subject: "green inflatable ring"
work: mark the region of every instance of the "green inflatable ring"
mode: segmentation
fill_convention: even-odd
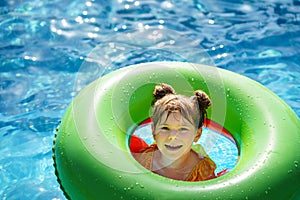
[[[196,64],[176,62],[156,62],[136,65],[120,69],[104,76],[93,82],[80,92],[68,108],[57,131],[53,149],[54,163],[58,180],[65,194],[68,199],[194,199],[300,199],[300,126],[299,119],[289,106],[274,94],[258,83],[240,75],[218,68]],[[219,124],[223,125],[234,137],[240,150],[240,158],[236,166],[231,172],[212,180],[201,182],[188,182],[169,179],[150,172],[141,166],[131,155],[128,144],[130,136],[129,130],[151,115],[152,92],[155,85],[162,82],[167,83],[173,86],[178,93],[189,95],[196,89],[201,89],[208,93],[213,103],[208,112],[208,118]]]

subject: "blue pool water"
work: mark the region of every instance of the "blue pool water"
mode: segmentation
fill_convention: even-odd
[[[65,199],[55,178],[52,157],[52,147],[53,133],[67,106],[84,86],[105,73],[133,64],[151,61],[187,61],[197,63],[204,63],[236,72],[260,82],[279,96],[300,116],[300,0],[254,0],[250,1],[206,0],[87,0],[0,0],[0,199]]]

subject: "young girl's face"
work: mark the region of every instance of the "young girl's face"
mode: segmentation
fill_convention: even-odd
[[[191,149],[193,142],[198,140],[200,133],[197,133],[197,130],[195,126],[182,116],[180,112],[176,112],[170,113],[168,117],[166,112],[162,115],[161,119],[157,124],[153,131],[155,140],[157,144],[158,148],[164,157],[170,160],[175,160],[179,159],[188,153]]]

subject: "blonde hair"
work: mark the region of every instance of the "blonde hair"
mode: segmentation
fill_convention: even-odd
[[[168,84],[163,83],[156,86],[153,92],[154,101],[152,102],[153,108],[153,114],[152,116],[154,128],[155,127],[164,113],[167,112],[167,117],[174,112],[180,112],[182,116],[186,119],[192,124],[194,124],[197,129],[202,127],[204,122],[204,118],[205,118],[207,114],[206,109],[212,104],[208,96],[205,92],[201,90],[196,90],[193,97],[188,97],[184,95],[176,94],[174,89]]]

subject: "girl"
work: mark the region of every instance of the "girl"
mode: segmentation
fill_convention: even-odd
[[[198,154],[192,149],[192,143],[198,141],[202,133],[202,128],[207,109],[211,103],[209,98],[205,92],[198,90],[194,92],[194,96],[190,97],[182,95],[176,95],[174,89],[170,86],[166,84],[160,84],[155,87],[153,94],[154,98],[153,107],[153,112],[152,121],[153,119],[152,130],[153,136],[156,143],[142,150],[141,152],[134,155],[138,162],[143,166],[153,172],[166,177],[177,180],[194,181],[201,181],[210,179],[215,177],[214,170],[215,172],[216,167],[215,163],[206,155]]]

